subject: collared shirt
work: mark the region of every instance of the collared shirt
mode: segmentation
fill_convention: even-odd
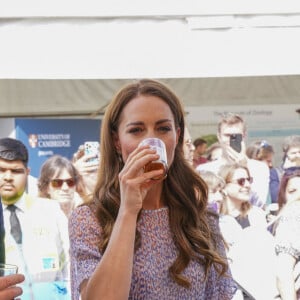
[[[68,231],[68,220],[60,208],[57,202],[47,199],[32,197],[24,193],[20,199],[15,204],[16,208],[16,213],[20,221],[22,232],[22,244],[18,246],[10,232],[10,212],[7,208],[7,205],[3,204],[3,208],[4,222],[6,234],[5,238],[6,258],[6,262],[19,265],[19,273],[29,274],[33,281],[52,281],[56,279],[58,275],[64,279],[68,279],[69,246]]]

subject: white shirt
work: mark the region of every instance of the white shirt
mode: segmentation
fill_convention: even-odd
[[[248,217],[250,226],[243,229],[233,216],[227,215],[221,216],[219,222],[221,232],[228,246],[227,254],[233,278],[251,294],[255,299],[260,300],[273,299],[278,293],[276,282],[276,269],[275,240],[271,233],[266,229],[267,225],[264,211],[258,207],[252,206],[248,213]]]
[[[6,258],[7,263],[17,264],[19,267],[19,272],[24,274],[26,278],[29,274],[32,281],[54,281],[59,275],[61,280],[69,278],[69,249],[68,226],[68,220],[60,208],[57,202],[52,200],[29,196],[24,193],[22,197],[15,204],[16,208],[16,213],[19,219],[22,231],[22,244],[18,246],[10,232],[10,212],[7,208],[7,205],[3,204],[4,223],[6,234],[5,238]],[[61,265],[63,262],[64,266]]]

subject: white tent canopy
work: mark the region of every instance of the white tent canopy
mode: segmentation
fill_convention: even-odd
[[[94,116],[102,112],[116,90],[127,81],[136,78],[156,78],[164,80],[174,88],[187,106],[269,104],[299,104],[300,70],[299,54],[300,50],[300,5],[298,1],[226,1],[226,4],[221,1],[95,1],[44,1],[30,0],[25,2],[12,0],[2,5],[0,11],[0,117],[29,116],[85,115]]]
[[[226,1],[226,6],[216,1],[185,1],[179,5],[179,1],[153,2],[135,1],[131,2],[105,1],[105,5],[97,5],[97,1],[77,2],[64,2],[56,1],[43,3],[44,9],[37,0],[25,5],[17,5],[15,0],[8,2],[4,8],[0,10],[0,37],[1,41],[0,54],[0,78],[41,79],[113,79],[146,77],[157,78],[196,78],[300,74],[300,63],[297,63],[300,50],[298,39],[300,35],[300,5],[295,2],[277,3],[273,1],[261,1],[260,5],[255,2]]]

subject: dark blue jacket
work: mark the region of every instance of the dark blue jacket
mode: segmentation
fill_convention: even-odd
[[[272,203],[277,203],[278,201],[278,195],[280,184],[281,179],[284,172],[284,170],[282,166],[279,167],[270,169],[270,180],[269,187]]]
[[[5,261],[5,246],[4,241],[5,233],[4,224],[3,215],[3,211],[1,199],[0,200],[0,263],[4,263]]]

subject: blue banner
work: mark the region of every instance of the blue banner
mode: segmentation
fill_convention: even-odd
[[[31,170],[31,175],[35,177],[39,177],[40,167],[46,159],[55,154],[59,154],[68,158],[72,159],[73,154],[77,151],[78,147],[86,141],[99,141],[101,121],[99,120],[75,119],[19,119],[15,119],[16,137],[17,139],[22,141],[28,149],[29,153],[29,166]]]

